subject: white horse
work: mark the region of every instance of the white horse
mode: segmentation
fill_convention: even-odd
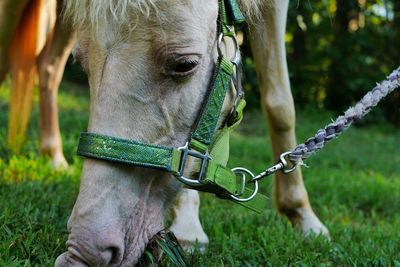
[[[65,2],[66,13],[72,18],[78,32],[78,42],[74,50],[75,57],[80,60],[89,77],[91,97],[89,131],[148,143],[180,147],[186,140],[196,117],[211,77],[213,68],[218,57],[216,49],[218,8],[218,0],[197,1],[189,0],[130,0],[108,1],[81,0]],[[171,203],[181,190],[181,186],[173,176],[164,172],[85,158],[81,180],[80,192],[68,223],[69,237],[67,244],[69,250],[57,258],[56,266],[133,266],[142,254],[149,239],[164,227],[164,214]],[[263,109],[270,126],[270,134],[275,160],[283,152],[295,147],[295,114],[287,70],[284,38],[288,0],[267,0],[249,1],[241,0],[240,5],[249,19],[252,46],[260,83]],[[287,175],[277,174],[275,182],[276,205],[278,210],[285,215],[306,234],[312,231],[328,235],[327,230],[318,219],[310,206],[300,171]],[[198,220],[199,198],[197,191],[182,190],[177,204],[174,208],[175,219],[171,228],[181,242],[187,245],[197,241],[205,245],[209,241]],[[225,103],[230,103],[232,96],[228,94]],[[229,109],[229,105],[225,105],[224,114]]]

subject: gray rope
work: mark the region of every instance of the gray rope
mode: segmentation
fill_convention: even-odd
[[[327,125],[324,129],[320,129],[315,136],[310,138],[304,143],[297,146],[288,156],[289,160],[295,165],[299,164],[304,165],[302,160],[306,159],[320,150],[329,142],[340,135],[344,131],[354,122],[358,121],[371,111],[371,109],[377,105],[381,100],[400,86],[400,67],[395,70],[382,82],[375,87],[362,98],[355,106],[348,109],[343,115],[338,117],[335,121]]]

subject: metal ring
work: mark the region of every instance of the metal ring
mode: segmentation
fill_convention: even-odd
[[[242,185],[241,189],[239,193],[237,191],[235,195],[237,197],[238,197],[242,196],[245,192],[246,184],[246,175],[245,173],[241,173],[242,177]]]
[[[225,35],[222,33],[221,33],[218,38],[217,45],[217,50],[220,58],[224,56],[224,53],[222,51],[222,42],[225,36],[226,37],[230,37],[233,41],[235,48],[235,54],[233,58],[229,60],[233,63],[233,64],[237,66],[241,63],[241,59],[240,50],[239,44],[236,37],[234,36]]]
[[[230,197],[234,200],[240,202],[247,202],[251,200],[255,197],[258,192],[259,187],[258,186],[258,181],[254,181],[254,190],[250,197],[245,198],[241,198],[236,195],[230,194]],[[254,178],[254,174],[250,171],[249,170],[244,168],[238,167],[231,170],[237,175],[238,174],[242,175],[242,176],[247,174],[248,175],[253,179]]]

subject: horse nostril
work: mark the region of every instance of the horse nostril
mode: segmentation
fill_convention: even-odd
[[[101,266],[118,265],[122,262],[123,258],[123,247],[120,247],[116,245],[115,245],[107,247],[103,250],[98,251],[98,255],[96,260],[93,262],[96,263],[96,266]],[[97,264],[100,263],[102,264]]]
[[[122,251],[122,249],[116,246],[112,246],[108,248],[105,250],[110,252],[108,253],[111,253],[110,262],[108,263],[113,264],[119,265],[117,264],[121,263],[123,254]]]

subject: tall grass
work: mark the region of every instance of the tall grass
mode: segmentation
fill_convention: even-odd
[[[210,239],[210,244],[206,253],[189,255],[189,261],[196,266],[395,266],[400,266],[400,130],[387,124],[369,124],[352,128],[339,139],[328,145],[325,150],[311,158],[307,163],[311,167],[303,169],[306,184],[312,204],[316,212],[329,229],[332,241],[319,237],[303,238],[299,230],[292,227],[287,220],[272,210],[273,203],[269,203],[270,209],[259,215],[226,201],[219,200],[210,195],[202,194],[201,221]],[[63,84],[60,97],[60,119],[65,153],[71,167],[65,172],[53,172],[48,159],[38,156],[37,108],[34,112],[23,154],[19,156],[12,155],[5,145],[7,118],[7,88],[0,89],[0,145],[0,266],[53,266],[56,256],[64,251],[67,237],[66,223],[77,195],[82,161],[75,154],[79,133],[86,129],[88,110],[88,94],[84,88],[78,88],[72,84]],[[269,142],[263,118],[259,112],[247,113],[242,127],[233,135],[230,166],[245,166],[255,171],[260,171],[272,162]],[[300,141],[313,134],[315,130],[330,120],[330,114],[311,111],[298,111],[298,136]],[[272,198],[272,181],[262,181],[262,190]]]

